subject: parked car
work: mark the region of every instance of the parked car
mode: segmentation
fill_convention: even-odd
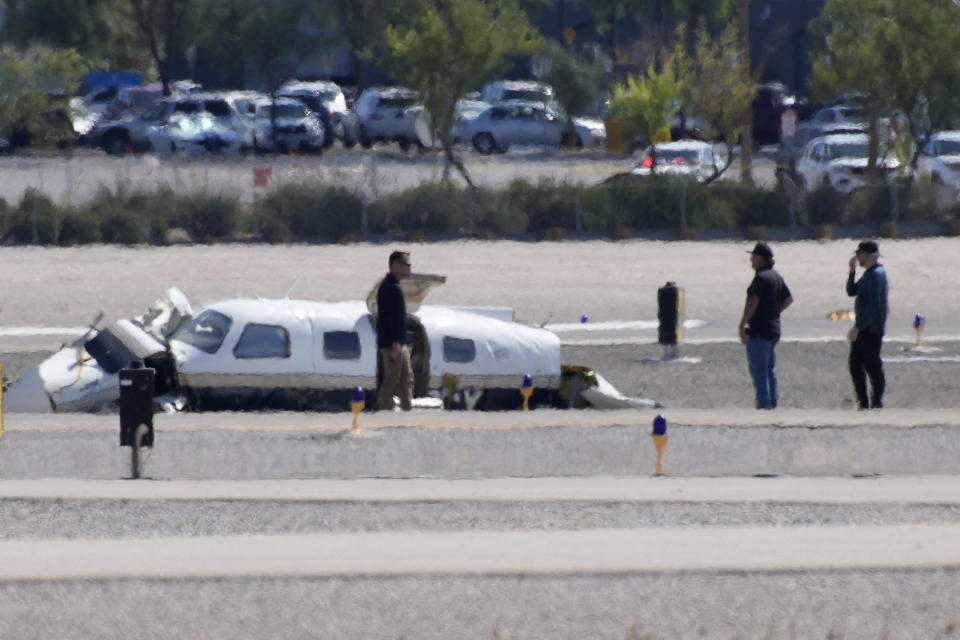
[[[916,172],[916,176],[929,178],[932,182],[952,187],[955,191],[960,190],[960,131],[945,131],[934,134],[918,156]]]
[[[284,84],[278,92],[278,96],[297,98],[324,121],[326,146],[332,145],[335,139],[340,139],[344,147],[352,148],[360,138],[360,121],[357,115],[348,108],[344,92],[336,83],[323,81],[291,81]]]
[[[412,143],[421,145],[416,130],[416,123],[423,110],[417,93],[404,87],[372,87],[365,90],[356,101],[356,114],[360,120],[360,134],[359,141],[367,149],[376,141],[396,141],[404,151]]]
[[[655,154],[645,153],[640,161],[631,173],[635,175],[653,175],[651,174],[691,177],[699,181],[704,181],[717,171],[716,160],[712,145],[706,142],[694,140],[682,140],[655,145]]]
[[[567,116],[563,109],[557,104],[546,105],[547,112],[554,117],[562,128],[561,139],[561,146],[589,147],[606,146],[606,124],[601,120],[579,116],[573,116],[572,121],[574,132],[573,140],[569,140],[569,133],[567,125]],[[512,103],[523,104],[520,100]],[[502,104],[512,104],[509,101]]]
[[[277,98],[276,101],[267,100],[258,105],[255,123],[254,146],[259,151],[275,151],[286,152],[292,150],[305,152],[322,151],[324,144],[324,129],[320,121],[301,101],[291,98]]]
[[[553,89],[550,85],[531,80],[496,80],[485,85],[481,93],[482,99],[491,104],[513,101],[522,101],[541,104],[543,106],[551,105],[554,101]]]
[[[470,140],[476,151],[482,154],[501,153],[514,145],[536,145],[559,146],[564,134],[566,124],[538,103],[520,102],[492,105],[475,118],[464,123],[463,132],[464,138]]]
[[[797,165],[808,143],[814,138],[844,134],[857,134],[865,132],[865,127],[857,123],[851,124],[841,124],[834,127],[825,127],[817,129],[809,128],[798,129],[792,149],[785,151],[782,158],[778,158],[778,169],[794,173]]]
[[[868,146],[869,138],[867,134],[841,134],[818,137],[808,143],[797,165],[798,187],[811,190],[826,186],[846,194],[866,185],[865,172],[868,162]],[[877,160],[879,169],[885,174],[893,173],[900,165],[895,158],[882,158]]]
[[[479,99],[465,98],[458,101],[455,106],[455,124],[453,128],[453,132],[454,142],[468,142],[470,138],[466,137],[466,129],[468,121],[473,120],[491,106],[491,104]]]
[[[841,105],[819,108],[810,118],[798,122],[795,137],[795,145],[800,144],[804,145],[814,138],[826,135],[828,131],[841,129],[866,131],[866,125],[861,119],[861,110],[855,106]]]
[[[120,86],[109,86],[99,88],[83,96],[77,96],[69,100],[70,115],[75,135],[82,140],[87,136],[120,90]]]
[[[187,156],[206,154],[238,154],[250,148],[238,131],[221,123],[209,113],[205,112],[175,114],[165,125],[150,127],[147,131],[147,137],[153,150],[161,154],[182,154]]]
[[[102,115],[102,121],[117,120],[135,117],[140,115],[164,98],[161,83],[154,83],[149,85],[125,87],[120,88],[114,97],[105,108]]]
[[[206,93],[197,93],[180,97],[163,99],[139,116],[98,124],[91,133],[90,137],[94,144],[113,154],[120,154],[132,151],[147,151],[152,148],[147,134],[152,128],[165,126],[175,114],[190,114],[204,112],[208,113],[217,120],[220,125],[233,129],[240,135],[243,145],[249,148],[253,141],[252,130],[248,121],[240,116],[232,102],[218,94]]]

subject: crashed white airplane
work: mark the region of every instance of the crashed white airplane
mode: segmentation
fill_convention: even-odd
[[[4,395],[4,410],[15,412],[79,412],[116,410],[119,398],[119,371],[136,363],[155,369],[156,408],[166,410],[349,410],[352,389],[364,388],[367,405],[373,407],[378,374],[374,289],[366,301],[326,302],[285,299],[234,299],[211,304],[194,314],[185,296],[173,287],[142,316],[121,320],[60,350],[37,367],[23,372]],[[598,375],[583,367],[561,367],[559,338],[550,331],[515,323],[512,309],[420,305],[428,290],[445,281],[442,276],[414,275],[402,282],[407,303],[409,340],[414,377],[414,396],[448,408],[491,410],[519,409],[523,404],[522,385],[528,375],[534,387],[529,407],[653,407],[653,401],[625,397]]]

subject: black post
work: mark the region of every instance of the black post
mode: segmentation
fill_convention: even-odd
[[[120,445],[132,447],[131,473],[133,478],[141,478],[140,446],[153,447],[153,415],[155,372],[154,368],[146,368],[137,360],[130,367],[119,371],[120,389],[119,413],[120,417]]]

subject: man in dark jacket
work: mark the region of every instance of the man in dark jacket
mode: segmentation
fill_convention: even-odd
[[[888,281],[884,267],[879,264],[879,249],[876,241],[868,240],[860,243],[854,255],[849,262],[849,271],[846,287],[847,294],[855,297],[855,324],[847,335],[851,343],[849,367],[860,409],[882,408],[882,399],[885,388],[885,377],[882,366],[881,354],[882,342],[888,310]],[[855,280],[857,263],[866,270],[859,281]],[[872,395],[869,402],[867,394],[867,376],[872,387]]]
[[[394,392],[400,397],[401,408],[406,411],[411,410],[413,390],[413,378],[409,348],[407,344],[407,320],[405,300],[399,281],[410,275],[411,266],[409,253],[394,250],[389,257],[389,271],[383,279],[377,291],[377,337],[378,355],[383,375],[377,395],[377,410],[392,410],[394,406]]]
[[[747,291],[747,297],[742,317],[738,327],[740,339],[746,346],[749,369],[755,386],[757,409],[772,409],[778,406],[778,383],[776,371],[775,347],[780,338],[780,315],[793,301],[790,291],[782,277],[773,269],[774,261],[772,249],[765,242],[758,242],[752,251],[750,259],[755,275]]]

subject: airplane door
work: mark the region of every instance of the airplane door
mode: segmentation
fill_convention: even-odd
[[[424,327],[416,317],[408,314],[407,324],[408,344],[411,354],[411,366],[414,378],[414,397],[423,397],[428,395],[429,389],[430,365],[430,347]]]

